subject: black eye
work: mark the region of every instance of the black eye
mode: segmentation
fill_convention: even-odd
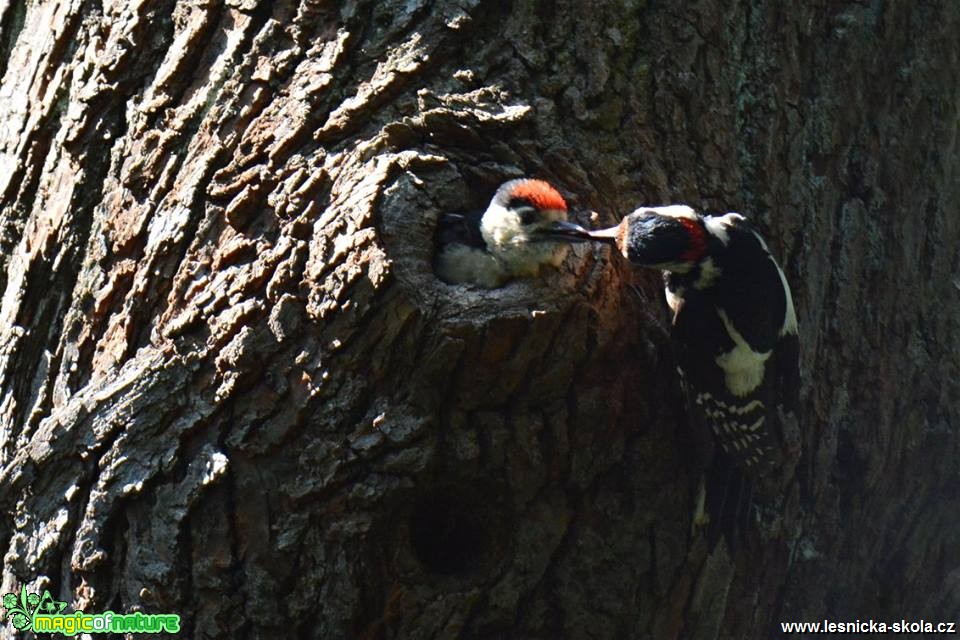
[[[520,218],[523,225],[528,225],[534,223],[538,217],[538,212],[534,207],[528,206],[522,206],[515,209]]]

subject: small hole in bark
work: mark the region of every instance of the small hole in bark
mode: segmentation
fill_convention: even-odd
[[[489,553],[491,545],[491,525],[488,511],[474,492],[443,489],[432,493],[418,500],[415,504],[410,523],[411,542],[415,556],[428,572],[445,575],[463,574],[475,570],[483,564]]]

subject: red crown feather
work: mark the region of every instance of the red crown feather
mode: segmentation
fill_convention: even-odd
[[[510,196],[527,200],[540,210],[558,210],[567,211],[567,205],[564,199],[558,191],[546,181],[534,179],[522,181],[513,190]]]

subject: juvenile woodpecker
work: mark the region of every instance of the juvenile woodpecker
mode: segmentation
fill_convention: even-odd
[[[448,284],[471,283],[486,288],[500,287],[513,278],[536,277],[542,265],[559,266],[566,256],[568,249],[567,243],[555,241],[565,232],[572,233],[583,229],[567,221],[567,204],[558,191],[546,181],[531,179],[517,179],[502,183],[484,213],[466,214],[448,214],[441,217],[438,227],[438,251],[435,268],[437,275]]]
[[[787,455],[796,453],[796,437],[784,434],[784,422],[794,421],[799,383],[798,325],[790,289],[784,274],[760,235],[744,217],[736,213],[706,217],[683,205],[643,207],[626,216],[616,227],[593,231],[568,229],[557,233],[573,240],[587,239],[614,244],[619,252],[632,263],[664,271],[666,299],[673,313],[672,334],[678,368],[693,422],[708,426],[725,452],[732,456],[749,480],[776,474]]]

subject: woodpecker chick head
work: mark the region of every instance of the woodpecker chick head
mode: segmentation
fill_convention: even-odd
[[[506,182],[499,188],[481,219],[481,232],[489,251],[518,269],[517,274],[534,275],[541,264],[559,265],[565,257],[568,247],[555,241],[550,235],[564,228],[567,220],[567,205],[564,199],[554,187],[543,180],[519,179]]]
[[[559,266],[568,251],[567,243],[573,238],[559,237],[562,231],[571,227],[583,231],[580,227],[567,222],[567,203],[554,187],[545,181],[530,179],[518,179],[507,182],[500,186],[484,213],[471,225],[470,216],[444,216],[448,220],[455,217],[462,236],[475,235],[473,240],[455,238],[445,241],[446,233],[441,238],[441,247],[437,263],[437,274],[448,283],[468,282],[488,288],[498,287],[515,277],[536,277],[542,265]]]

